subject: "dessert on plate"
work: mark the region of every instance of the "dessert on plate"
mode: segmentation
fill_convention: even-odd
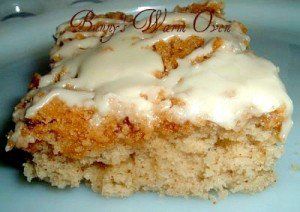
[[[175,196],[195,196],[206,199],[221,198],[231,193],[240,192],[251,193],[261,191],[276,181],[274,167],[283,152],[285,140],[291,127],[292,103],[278,75],[279,69],[273,63],[254,54],[250,49],[246,26],[238,22],[225,20],[222,1],[208,1],[192,4],[186,7],[177,6],[174,11],[166,14],[164,22],[160,26],[140,29],[137,25],[146,26],[147,17],[136,22],[134,16],[117,12],[113,12],[102,15],[95,15],[85,22],[81,19],[75,20],[76,24],[64,23],[57,28],[55,45],[51,51],[51,71],[46,75],[42,76],[35,74],[29,86],[30,90],[16,107],[13,116],[16,128],[8,135],[7,152],[16,147],[33,155],[24,165],[24,174],[30,182],[34,178],[49,182],[53,186],[61,188],[68,186],[77,187],[84,181],[95,191],[105,196],[128,196],[138,191],[153,191],[163,194]],[[114,32],[98,30],[106,24],[117,24],[121,26]]]

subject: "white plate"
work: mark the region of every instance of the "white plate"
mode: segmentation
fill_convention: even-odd
[[[102,197],[83,186],[79,188],[61,190],[51,187],[45,183],[36,181],[32,183],[26,182],[20,170],[14,168],[8,158],[13,156],[5,154],[1,150],[0,159],[0,211],[131,211],[135,210],[154,211],[211,211],[300,211],[300,173],[291,167],[300,165],[300,133],[299,129],[300,121],[300,69],[300,3],[292,0],[284,1],[227,1],[227,17],[241,21],[248,26],[252,40],[252,48],[258,55],[268,58],[281,68],[281,77],[285,84],[289,94],[294,103],[294,126],[288,138],[285,154],[280,160],[276,169],[278,174],[278,180],[276,184],[262,192],[254,195],[234,194],[214,205],[210,202],[192,198],[161,197],[152,193],[139,193],[125,199],[112,198],[108,199]],[[100,3],[81,3],[67,7],[71,1],[64,2],[52,0],[45,5],[40,1],[29,1],[29,3],[39,2],[33,10],[38,15],[25,18],[12,18],[0,23],[0,117],[1,147],[5,145],[5,135],[11,127],[11,114],[14,106],[25,92],[30,75],[35,71],[44,72],[47,68],[48,52],[53,42],[51,37],[57,25],[61,22],[68,20],[73,14],[81,8],[92,8],[98,12],[117,10],[132,12],[143,6],[155,6],[171,8],[178,3],[184,5],[189,1],[153,1],[149,2],[139,1],[104,1]],[[5,4],[8,8],[11,2],[4,4],[0,2],[0,17]],[[27,7],[23,5],[22,8],[33,8],[34,5]]]

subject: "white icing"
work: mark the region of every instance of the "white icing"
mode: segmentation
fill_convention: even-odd
[[[99,42],[99,38],[97,37],[88,37],[88,38],[80,40],[73,40],[72,42],[68,42],[64,44],[64,48],[61,48],[51,54],[55,55],[58,55],[64,58],[69,58],[81,53],[82,51],[96,46]]]
[[[62,89],[51,89],[51,91],[47,93],[48,94],[44,96],[40,98],[40,97],[36,96],[31,107],[27,109],[25,117],[27,118],[35,115],[36,111],[37,111],[43,107],[48,103],[55,97],[58,97],[62,99],[66,102],[68,106],[73,107],[71,106],[76,106],[91,107],[95,106],[93,101],[92,101],[94,97],[94,92],[77,91]]]
[[[245,42],[249,42],[249,37],[243,33],[237,24],[232,24],[230,32],[210,32],[212,26],[205,32],[199,33],[191,28],[195,15],[189,14],[172,13],[168,15],[165,23],[174,23],[182,20],[190,27],[184,32],[168,32],[143,33],[130,25],[124,32],[117,32],[108,42],[103,44],[96,40],[95,34],[88,34],[92,37],[81,40],[72,40],[55,52],[64,58],[50,73],[41,79],[40,88],[47,90],[46,95],[35,103],[26,111],[26,117],[31,117],[54,97],[58,97],[69,105],[92,106],[96,108],[99,116],[104,116],[113,111],[121,116],[134,114],[145,117],[150,122],[155,119],[155,111],[167,111],[182,122],[186,121],[197,122],[200,118],[212,121],[228,129],[232,129],[236,126],[237,122],[246,111],[258,116],[273,111],[283,106],[286,107],[286,120],[282,129],[281,135],[284,139],[291,126],[292,104],[278,76],[278,69],[270,62],[257,56],[246,50]],[[153,73],[164,69],[161,57],[152,50],[152,45],[160,40],[167,40],[174,36],[184,39],[192,35],[201,36],[205,41],[205,45],[197,49],[185,58],[178,60],[179,66],[162,79],[155,78]],[[198,57],[212,52],[212,44],[215,37],[220,37],[224,42],[221,48],[212,54],[211,58],[199,64],[192,64],[191,61]],[[170,97],[180,98],[185,102],[184,106],[171,106]],[[158,103],[154,101],[162,89],[169,98]],[[198,21],[200,25],[206,26],[209,17],[203,13]],[[54,82],[55,77],[63,68],[66,72],[58,82]],[[214,17],[213,23],[230,24],[222,19]],[[91,49],[82,52],[78,48],[82,47]],[[71,85],[73,90],[67,90],[66,85]],[[63,30],[65,26],[60,26],[57,31]],[[97,117],[96,122],[102,118]],[[147,94],[147,98],[142,97]]]

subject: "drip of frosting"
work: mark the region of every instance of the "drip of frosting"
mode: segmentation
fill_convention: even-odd
[[[210,120],[227,129],[233,129],[241,118],[247,112],[257,116],[273,111],[284,106],[286,110],[286,120],[280,136],[285,137],[291,126],[291,120],[292,104],[278,76],[279,69],[270,62],[255,55],[246,49],[246,45],[249,41],[249,37],[243,33],[238,24],[227,22],[221,18],[213,17],[213,24],[231,24],[231,32],[224,32],[212,31],[212,27],[200,33],[191,28],[196,15],[191,14],[173,13],[167,16],[165,23],[170,24],[184,21],[187,27],[186,32],[166,32],[158,31],[154,33],[143,33],[130,25],[124,32],[118,32],[106,43],[100,43],[93,34],[89,37],[84,39],[71,41],[53,53],[60,55],[63,60],[57,64],[49,74],[42,77],[39,89],[46,93],[44,97],[36,101],[26,112],[26,117],[31,117],[41,108],[56,96],[71,106],[77,105],[96,108],[100,116],[105,116],[111,113],[116,113],[121,116],[129,116],[133,113],[145,117],[151,122],[157,117],[154,111],[166,111],[180,122],[189,121],[193,123],[200,119]],[[164,71],[164,66],[160,55],[152,50],[152,45],[161,40],[166,41],[175,36],[185,39],[191,36],[199,36],[205,40],[205,45],[197,49],[185,58],[178,60],[178,67],[170,72],[166,77],[159,79],[154,76],[155,71]],[[195,64],[191,62],[198,57],[212,52],[212,43],[215,38],[223,39],[223,44],[208,60]],[[203,13],[198,21],[199,27],[208,25],[209,17]],[[179,99],[185,103],[182,105],[171,105],[171,98]],[[156,100],[162,91],[167,97],[158,103]],[[66,25],[62,25],[57,31],[63,31]],[[60,79],[55,81],[60,74]]]

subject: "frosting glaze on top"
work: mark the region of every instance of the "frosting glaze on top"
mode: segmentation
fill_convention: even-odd
[[[168,13],[165,24],[185,22],[187,28],[185,32],[165,32],[145,33],[129,25],[124,32],[118,32],[106,43],[100,43],[97,37],[102,33],[90,33],[88,38],[71,41],[59,49],[53,49],[52,55],[58,55],[63,59],[55,64],[51,72],[41,78],[40,84],[37,92],[44,92],[44,97],[36,95],[31,106],[26,110],[26,117],[32,117],[41,108],[56,96],[71,106],[95,107],[101,117],[113,113],[117,113],[121,116],[129,116],[133,114],[144,117],[151,123],[156,117],[157,112],[167,112],[180,122],[190,121],[195,123],[200,119],[209,120],[228,129],[234,129],[237,123],[246,112],[258,116],[285,106],[286,118],[281,134],[282,138],[286,136],[291,126],[292,103],[285,90],[284,86],[278,76],[278,67],[266,60],[255,55],[245,48],[250,38],[243,33],[238,23],[226,21],[214,16],[212,24],[231,24],[231,32],[211,32],[212,26],[204,32],[197,32],[191,27],[196,14],[178,13]],[[167,41],[175,35],[184,40],[190,36],[198,36],[204,39],[204,45],[182,59],[177,59],[178,67],[161,79],[155,77],[155,71],[164,71],[164,66],[161,56],[152,49],[153,45],[160,40]],[[201,14],[197,24],[206,26],[209,20],[208,14]],[[194,59],[212,52],[211,58],[200,63],[193,63]],[[221,38],[223,42],[222,46],[213,53],[213,41],[217,38]],[[172,105],[172,98],[180,99],[184,104],[178,105]],[[156,101],[161,92],[167,97],[162,100]],[[77,33],[68,33],[67,37],[75,37]],[[63,31],[66,25],[58,27],[58,32]]]

